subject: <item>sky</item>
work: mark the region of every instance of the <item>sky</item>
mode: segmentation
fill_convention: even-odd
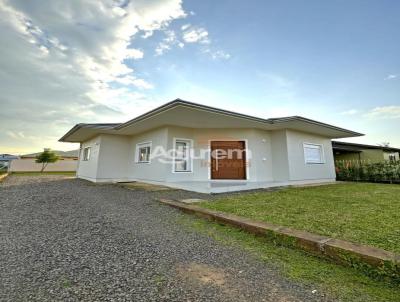
[[[266,118],[299,115],[367,134],[363,137],[346,139],[353,142],[375,144],[389,142],[392,147],[400,147],[400,0],[328,0],[251,0],[247,1],[231,0],[122,0],[118,1],[98,0],[89,1],[73,0],[0,0],[0,153],[24,154],[48,148],[59,150],[73,150],[79,145],[58,142],[59,138],[77,123],[97,123],[124,122],[176,98]]]

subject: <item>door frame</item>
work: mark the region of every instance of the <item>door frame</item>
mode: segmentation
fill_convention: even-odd
[[[249,154],[248,149],[248,139],[243,138],[239,138],[235,139],[231,138],[233,139],[212,139],[208,140],[208,144],[209,162],[208,175],[208,179],[209,181],[228,182],[242,182],[250,180],[248,154]],[[246,170],[245,173],[246,178],[244,179],[212,179],[212,171],[211,147],[211,143],[215,141],[228,141],[226,142],[233,141],[237,141],[244,142],[245,148],[244,147],[245,153],[245,160],[246,166],[245,165]]]

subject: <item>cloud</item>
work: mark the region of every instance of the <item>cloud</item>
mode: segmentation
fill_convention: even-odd
[[[190,27],[192,25],[188,24],[184,24],[186,25],[181,26],[181,30],[184,31]]]
[[[359,111],[355,109],[351,109],[346,111],[341,112],[342,115],[354,115],[358,113]]]
[[[371,110],[365,114],[366,117],[374,119],[400,119],[400,106],[396,106],[395,105],[391,106],[388,106],[376,107]]]
[[[231,58],[231,55],[228,53],[222,50],[212,50],[211,48],[207,47],[203,49],[203,53],[206,53],[210,55],[213,60],[227,60]]]
[[[213,60],[226,60],[232,57],[230,54],[223,50],[217,49],[211,46],[211,40],[208,32],[205,28],[201,27],[194,26],[188,23],[180,26],[180,31],[168,30],[164,31],[164,38],[158,44],[155,50],[155,55],[160,56],[171,50],[175,47],[184,48],[185,44],[196,44],[200,45],[200,53],[206,54],[210,55]]]
[[[227,60],[231,58],[231,55],[227,52],[223,50],[219,49],[215,49],[215,47],[211,46],[211,40],[208,32],[205,28],[201,27],[192,26],[191,24],[186,24],[181,26],[182,34],[182,38],[185,43],[192,44],[197,43],[203,46],[202,47],[201,52],[210,55],[213,60]]]
[[[133,61],[141,59],[146,54],[135,45],[137,36],[143,35],[148,36],[156,30],[166,30],[172,21],[186,17],[181,0],[126,1],[119,5],[117,1],[105,0],[82,1],[44,0],[30,1],[18,0],[10,1],[0,0],[0,37],[1,41],[0,56],[0,102],[5,110],[0,111],[0,146],[15,146],[13,150],[29,144],[31,149],[42,149],[44,143],[52,148],[58,138],[76,122],[121,121],[150,105],[152,99],[135,90],[150,89],[154,86],[137,74],[132,67]],[[37,139],[28,142],[28,138],[45,137],[47,141]],[[26,138],[19,137],[17,133],[23,133]]]
[[[167,51],[171,49],[174,45],[180,45],[182,42],[179,41],[175,32],[176,31],[170,30],[168,30],[164,32],[165,37],[163,39],[158,45],[155,50],[156,55],[158,56],[162,55]]]
[[[10,137],[16,139],[20,139],[25,138],[25,136],[23,132],[16,132],[10,131],[6,131],[6,134]]]
[[[142,59],[144,55],[143,51],[142,51],[138,49],[129,48],[131,49],[127,49],[125,55],[124,54],[125,59]]]
[[[160,43],[156,46],[155,52],[156,56],[160,56],[169,51],[174,47],[177,46],[182,49],[185,45],[185,43],[193,43],[208,44],[211,42],[208,38],[208,32],[203,28],[197,28],[193,27],[189,24],[186,24],[181,27],[182,32],[179,37],[178,34],[173,30],[168,30],[164,31],[164,37]]]
[[[396,74],[390,74],[384,79],[387,80],[391,80],[396,78],[399,76]]]
[[[137,78],[133,76],[129,75],[128,76],[124,76],[120,78],[116,78],[114,82],[124,85],[129,86],[129,85],[133,85],[138,88],[141,89],[152,89],[155,87],[150,83],[148,82],[143,79]]]
[[[223,59],[227,60],[227,59],[231,58],[231,55],[228,53],[224,51],[220,50],[213,52],[211,52],[211,55],[214,60]]]
[[[201,27],[183,26],[182,28],[183,32],[182,36],[183,40],[187,43],[195,43],[206,44],[210,44],[211,42],[209,38],[207,30]]]

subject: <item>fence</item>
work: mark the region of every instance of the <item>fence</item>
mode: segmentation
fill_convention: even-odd
[[[337,180],[352,181],[380,182],[385,183],[400,183],[400,160],[394,161],[385,161],[377,163],[373,163],[367,160],[339,160],[335,162],[336,170]]]
[[[40,172],[43,164],[37,163],[36,164],[35,159],[28,158],[30,159],[16,159],[11,161],[8,171],[11,172]],[[78,162],[77,160],[69,160],[60,160],[54,163],[49,163],[46,168],[44,172],[59,172],[63,172],[76,171]]]

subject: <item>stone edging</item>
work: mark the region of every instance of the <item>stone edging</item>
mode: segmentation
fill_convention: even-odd
[[[5,174],[1,174],[0,177],[0,182],[1,182],[10,174],[6,173]]]
[[[312,254],[325,257],[335,261],[335,262],[360,269],[368,274],[376,276],[388,277],[400,283],[400,255],[381,249],[332,238],[269,223],[256,221],[246,218],[226,213],[215,211],[184,203],[171,200],[161,199],[157,199],[162,203],[178,209],[186,213],[192,214],[210,220],[215,221],[242,229],[250,233],[267,238],[275,243],[303,250]]]

